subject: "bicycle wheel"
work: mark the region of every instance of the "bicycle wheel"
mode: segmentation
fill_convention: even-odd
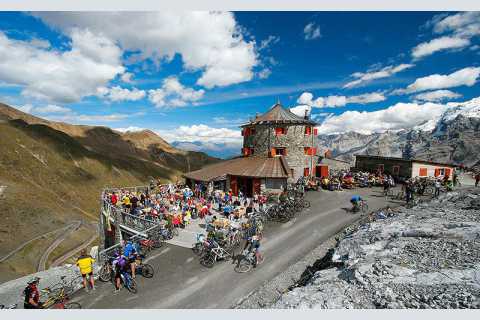
[[[303,204],[302,204],[304,208],[310,208],[311,204],[308,200],[304,199],[303,200]]]
[[[128,283],[127,289],[132,293],[136,294],[138,292],[137,288],[137,284],[135,280],[136,279],[130,278],[129,281],[129,285]]]
[[[80,309],[82,308],[80,303],[76,302],[72,302],[64,304],[64,308],[67,309]]]
[[[142,272],[141,272],[143,277],[148,278],[152,278],[154,274],[154,268],[149,264],[143,264],[142,267]]]
[[[238,262],[234,268],[235,271],[239,273],[245,273],[250,271],[252,267],[249,261],[245,259],[242,259],[239,263]]]
[[[197,243],[192,247],[192,251],[195,252],[193,253],[199,256],[202,254],[203,248],[203,244],[201,243]]]
[[[110,267],[108,267],[104,265],[99,272],[99,277],[100,281],[104,282],[108,282],[111,278],[111,274]]]
[[[157,248],[161,248],[163,245],[163,241],[162,241],[158,239],[157,239],[153,241],[153,247],[159,249]]]
[[[212,268],[214,266],[215,262],[215,258],[213,254],[207,253],[201,258],[200,263],[204,266],[208,268]]]
[[[364,213],[368,211],[368,204],[364,203],[361,208],[362,208],[362,212]]]

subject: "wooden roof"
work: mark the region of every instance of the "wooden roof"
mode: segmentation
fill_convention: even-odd
[[[229,160],[207,166],[201,169],[184,174],[184,177],[194,180],[208,182],[208,181],[219,180],[218,178],[228,175],[258,178],[288,178],[290,171],[289,167],[283,156],[268,157],[258,156],[252,156],[248,157],[242,157]]]
[[[368,155],[358,154],[354,156],[357,158],[365,158],[370,159],[385,160],[398,161],[411,163],[415,162],[417,163],[421,163],[439,166],[452,167],[457,167],[457,165],[453,164],[443,163],[426,160],[418,159],[407,159],[396,157],[386,157],[382,156]]]
[[[298,116],[290,111],[290,110],[285,108],[279,103],[277,103],[268,111],[252,120],[248,123],[241,126],[241,127],[260,124],[299,124],[316,125],[316,123],[310,119]]]

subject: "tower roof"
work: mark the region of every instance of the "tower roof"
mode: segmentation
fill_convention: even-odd
[[[255,117],[255,119],[251,120],[247,123],[241,126],[245,126],[261,124],[301,124],[316,125],[316,123],[310,119],[298,116],[290,111],[290,110],[285,108],[278,102],[270,108],[270,110],[263,114]]]

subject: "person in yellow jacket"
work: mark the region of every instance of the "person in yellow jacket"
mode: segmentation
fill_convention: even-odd
[[[86,291],[88,291],[87,284],[87,276],[89,276],[89,280],[92,290],[95,290],[93,274],[93,263],[96,261],[89,255],[87,255],[87,253],[86,249],[81,250],[81,255],[78,259],[76,264],[79,268],[83,279],[83,287],[84,287]]]

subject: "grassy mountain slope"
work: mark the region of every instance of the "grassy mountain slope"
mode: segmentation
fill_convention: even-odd
[[[197,169],[206,164],[219,161],[202,153],[180,151],[172,147],[162,139],[149,131],[123,134],[104,127],[80,126],[51,122],[31,116],[4,105],[0,104],[0,186],[6,186],[0,198],[0,205],[2,209],[2,224],[0,224],[0,258],[22,243],[43,233],[57,229],[77,220],[83,221],[82,226],[67,239],[64,248],[72,248],[90,238],[97,232],[93,227],[98,215],[100,191],[104,186],[124,186],[143,185],[153,177],[166,181],[179,179],[183,172]],[[11,258],[0,264],[0,282],[24,274],[34,271],[40,255],[58,234],[54,234],[35,242]],[[56,250],[49,260],[50,261],[65,253]]]

